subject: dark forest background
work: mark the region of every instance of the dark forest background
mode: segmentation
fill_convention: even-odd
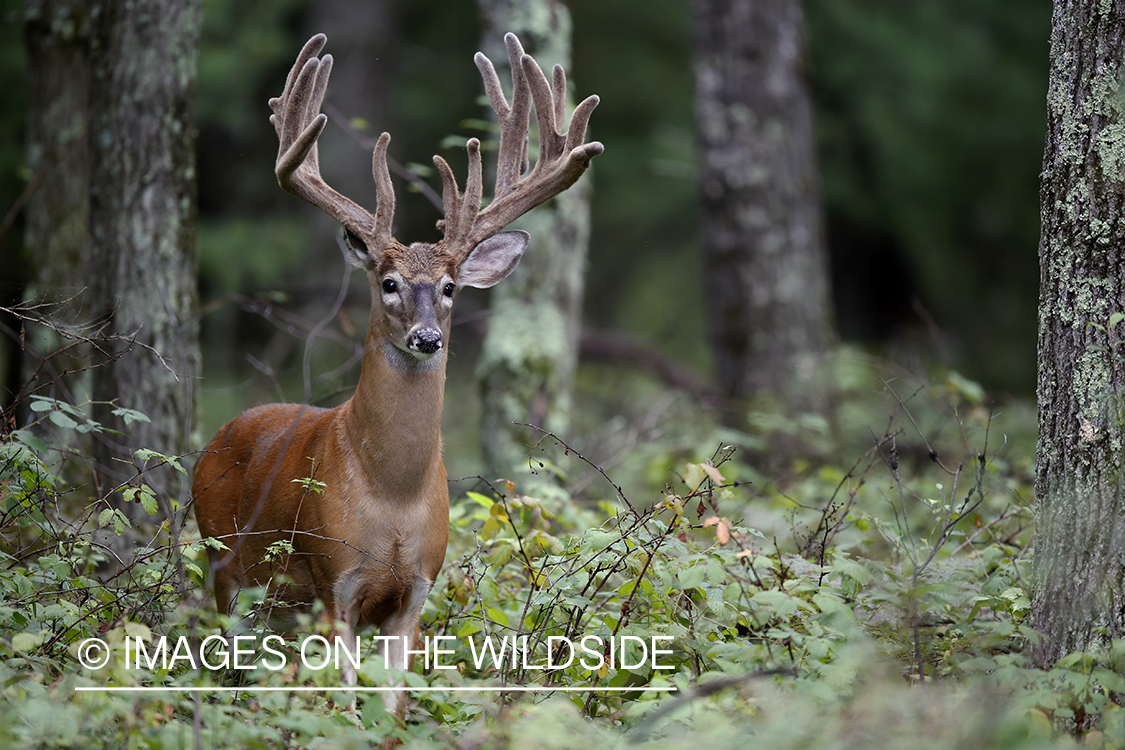
[[[1030,397],[1033,388],[1038,221],[1037,180],[1042,151],[1049,5],[1043,0],[1022,4],[1018,13],[999,1],[883,2],[812,0],[806,4],[808,51],[805,70],[814,96],[816,142],[837,329],[842,340],[921,372],[931,364],[957,371],[996,392]],[[393,134],[392,157],[432,179],[429,159],[435,151],[461,165],[465,137],[479,133],[481,87],[470,58],[481,42],[476,3],[421,0],[405,3],[209,0],[205,2],[197,99],[200,281],[204,351],[203,435],[250,403],[302,399],[300,339],[261,311],[272,302],[317,320],[336,296],[342,270],[331,223],[277,188],[272,171],[276,147],[265,101],[278,92],[296,49],[314,31],[325,30],[337,61],[322,157],[329,182],[373,205],[369,169],[370,140],[384,128]],[[601,95],[591,134],[608,146],[593,169],[593,224],[585,303],[587,331],[612,333],[645,353],[612,359],[643,370],[662,358],[706,384],[712,356],[706,331],[693,108],[693,43],[688,1],[573,0],[573,64],[569,72],[577,96]],[[33,180],[26,165],[26,58],[21,38],[23,3],[6,2],[1,20],[0,203],[6,215],[0,234],[0,294],[7,305],[21,299],[36,249],[23,246],[20,207]],[[450,387],[466,381],[465,398],[451,399],[450,407],[471,402],[471,369],[485,298],[466,295],[458,305]],[[424,196],[399,184],[398,237],[433,240],[438,212]],[[363,329],[368,301],[358,274],[340,323]],[[10,383],[20,376],[11,350],[4,359]],[[343,359],[321,350],[315,372]]]

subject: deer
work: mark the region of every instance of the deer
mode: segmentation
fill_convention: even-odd
[[[361,626],[381,629],[379,652],[392,667],[412,667],[422,608],[444,562],[449,532],[449,493],[442,453],[441,424],[452,304],[460,287],[491,288],[514,272],[531,238],[520,230],[503,231],[513,220],[571,187],[605,148],[599,141],[586,142],[586,129],[599,97],[590,95],[575,108],[565,133],[566,77],[557,65],[551,82],[513,34],[504,36],[513,78],[510,104],[491,61],[479,51],[474,58],[499,127],[494,196],[484,208],[481,145],[477,137],[467,140],[468,173],[463,194],[448,163],[439,155],[432,157],[442,181],[441,240],[403,244],[392,235],[395,198],[387,163],[390,134],[382,132],[371,157],[377,204],[373,214],[329,186],[319,172],[317,142],[328,121],[321,110],[333,62],[323,34],[314,35],[301,49],[280,96],[269,100],[279,146],[274,172],[281,188],[325,212],[343,226],[347,261],[366,272],[372,300],[358,383],[352,398],[329,410],[302,404],[269,404],[250,409],[224,425],[203,450],[192,479],[193,509],[202,536],[220,540],[226,548],[208,548],[211,583],[218,612],[232,614],[241,588],[268,585],[287,603],[306,609],[319,599],[345,644]],[[529,117],[534,105],[540,142],[534,165],[529,168]],[[388,692],[388,713],[404,719],[405,691]],[[356,670],[345,658],[340,677],[349,688],[357,685]],[[267,553],[276,542],[288,542],[292,551],[269,560]]]

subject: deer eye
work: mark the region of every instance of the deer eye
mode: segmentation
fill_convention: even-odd
[[[397,292],[397,283],[392,279],[388,278],[383,280],[382,285],[382,289],[384,293],[391,294]]]
[[[451,298],[456,290],[456,287],[451,281],[444,286],[443,291],[444,295]]]

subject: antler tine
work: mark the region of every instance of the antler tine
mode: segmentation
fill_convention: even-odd
[[[469,238],[469,248],[498,232],[521,215],[570,187],[585,171],[593,158],[605,150],[601,142],[584,143],[590,116],[599,102],[598,96],[590,96],[575,108],[568,133],[562,133],[565,116],[566,86],[565,74],[559,65],[553,71],[554,86],[548,82],[542,70],[532,57],[525,54],[513,34],[505,36],[513,71],[513,105],[508,107],[493,67],[486,57],[478,52],[477,59],[487,93],[501,125],[501,144],[497,170],[497,187],[494,200],[477,214]],[[520,152],[525,160],[528,120],[527,93],[535,107],[540,139],[539,153],[532,171],[524,177],[526,162],[514,169],[511,143],[520,142]]]
[[[281,97],[270,98],[269,103],[275,114],[280,115],[283,102],[288,100],[292,91],[298,75],[303,69],[308,60],[316,57],[324,47],[327,40],[323,33],[315,35],[307,41],[300,52],[294,65],[289,72]]]
[[[443,184],[443,207],[444,219],[438,222],[438,228],[443,231],[446,242],[463,256],[467,256],[474,246],[468,243],[469,234],[480,207],[483,191],[482,164],[479,139],[471,138],[466,145],[469,158],[469,166],[465,192],[463,196],[459,194],[455,177],[448,163],[439,154],[433,157],[434,164],[438,168]]]
[[[495,196],[500,197],[507,194],[528,168],[528,127],[531,105],[530,87],[520,62],[525,53],[521,44],[515,34],[507,33],[504,38],[513,79],[512,105],[509,107],[493,64],[483,53],[479,52],[473,58],[481,74],[490,103],[496,115],[500,130],[495,186]]]
[[[565,106],[566,100],[566,80],[565,73],[561,65],[556,64],[553,69],[553,83],[552,87],[554,95],[553,102],[554,126],[554,130],[561,133],[564,125]]]
[[[275,171],[280,186],[288,192],[319,208],[369,244],[382,247],[376,240],[385,228],[388,240],[394,201],[388,176],[382,181],[379,168],[380,159],[386,174],[386,148],[390,136],[383,134],[373,156],[373,169],[378,190],[377,220],[368,211],[328,186],[320,175],[318,160],[317,140],[327,124],[327,116],[320,112],[332,66],[332,55],[316,58],[327,42],[325,35],[317,34],[305,44],[289,74],[281,97],[271,98],[269,104],[274,113],[270,118],[280,141]]]
[[[599,99],[595,94],[579,103],[572,114],[569,128],[566,135],[565,151],[570,152],[595,145],[599,146],[596,153],[589,154],[590,160],[604,149],[599,142],[594,142],[584,145],[588,124],[593,111],[599,103]]]
[[[395,196],[390,177],[387,159],[387,152],[391,138],[390,133],[382,132],[373,151],[372,164],[372,171],[377,193],[377,199],[373,235],[377,247],[385,247],[391,242],[393,217],[395,209]]]

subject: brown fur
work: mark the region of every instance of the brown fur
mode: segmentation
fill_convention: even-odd
[[[327,410],[292,404],[272,404],[251,409],[222,427],[205,449],[192,477],[195,512],[202,534],[222,540],[229,550],[209,550],[216,603],[221,612],[230,612],[241,587],[270,584],[277,599],[302,607],[320,599],[348,642],[355,629],[369,624],[401,640],[387,644],[392,665],[400,662],[404,649],[414,647],[422,602],[443,564],[448,535],[448,487],[441,452],[440,426],[446,365],[444,348],[431,360],[419,360],[401,348],[415,321],[433,321],[447,342],[452,301],[440,289],[450,267],[448,259],[421,245],[398,246],[380,255],[379,271],[367,270],[374,300],[360,379],[355,395],[341,406]],[[268,546],[283,539],[292,543],[294,552],[271,564],[264,561]],[[392,306],[385,305],[380,283],[394,273],[401,286]],[[307,489],[300,480],[309,477],[325,483],[323,494]],[[402,716],[403,697],[392,693],[389,708]],[[355,675],[347,666],[343,681],[355,685]]]

